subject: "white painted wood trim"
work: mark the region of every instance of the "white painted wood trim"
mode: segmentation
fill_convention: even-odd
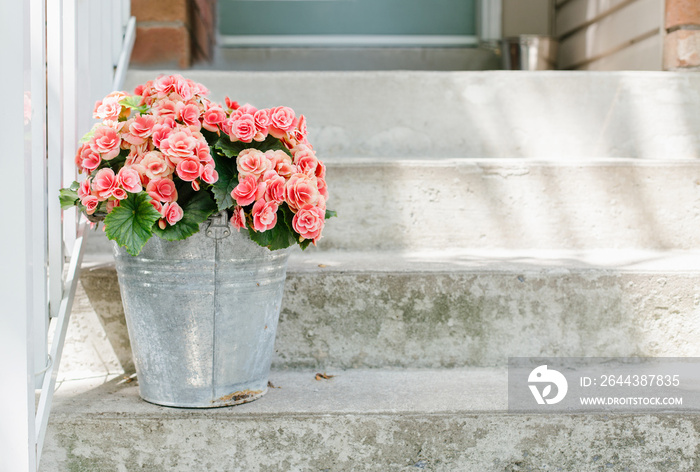
[[[32,220],[30,213],[32,209],[31,152],[31,124],[24,121],[24,97],[31,89],[30,33],[31,29],[30,2],[4,2],[0,22],[0,38],[5,46],[0,51],[0,62],[3,67],[0,83],[4,94],[4,106],[0,121],[0,126],[3,131],[3,169],[8,177],[0,189],[0,197],[5,203],[3,217],[6,228],[0,251],[3,269],[0,273],[0,295],[3,305],[0,321],[0,358],[3,386],[0,390],[0,442],[2,446],[1,469],[14,472],[36,472],[36,460],[34,444],[35,436],[33,419],[34,409],[34,338],[33,334],[32,263],[33,252],[31,248]]]
[[[447,35],[443,36],[425,35],[244,35],[240,36],[220,35],[218,39],[219,46],[224,47],[469,47],[478,45],[479,41],[476,36],[456,36]]]
[[[47,110],[48,170],[47,183],[48,195],[58,195],[61,186],[62,178],[63,123],[62,116],[62,30],[62,0],[48,1],[46,10],[47,26]],[[57,316],[59,304],[63,294],[63,266],[64,262],[63,247],[62,212],[58,198],[48,198],[49,294],[49,305],[51,317]]]
[[[129,62],[135,39],[135,33],[136,21],[135,17],[131,17],[127,22],[122,50],[117,63],[113,81],[112,90],[122,90]]]
[[[71,259],[65,283],[65,290],[60,305],[51,348],[51,355],[52,362],[45,375],[39,402],[37,407],[35,428],[37,432],[37,463],[39,462],[45,438],[56,381],[72,307],[79,277],[83,256],[82,246],[87,235],[87,221],[83,218],[77,233],[75,244],[72,251],[74,255]]]
[[[498,43],[502,37],[502,0],[479,0],[477,4],[477,22],[478,37],[482,42],[491,43]]]

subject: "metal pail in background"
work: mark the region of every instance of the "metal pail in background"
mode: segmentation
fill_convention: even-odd
[[[125,250],[115,244],[116,265],[141,397],[149,402],[167,406],[204,408],[232,405],[252,401],[266,393],[269,373],[284,287],[289,249],[273,251],[261,247],[249,239],[244,230],[240,233],[230,227],[224,212],[212,218],[200,226],[200,231],[186,240],[171,242],[153,236],[137,257],[130,256]]]
[[[556,69],[556,65],[558,44],[556,40],[548,36],[532,35],[523,35],[514,37],[504,38],[501,43],[502,49],[503,65],[503,69],[508,70],[551,70]]]

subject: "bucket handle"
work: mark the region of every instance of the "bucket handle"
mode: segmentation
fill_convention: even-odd
[[[228,213],[224,210],[210,217],[205,224],[207,225],[203,230],[206,237],[217,240],[224,239],[231,235],[231,230],[228,219]]]

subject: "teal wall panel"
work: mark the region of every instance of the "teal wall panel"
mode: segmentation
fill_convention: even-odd
[[[371,35],[445,35],[476,36],[476,0],[259,0],[219,0],[219,32],[224,35]]]

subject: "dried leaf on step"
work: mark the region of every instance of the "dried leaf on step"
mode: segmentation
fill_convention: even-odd
[[[320,380],[324,379],[327,380],[334,377],[334,375],[332,375],[324,373],[317,373],[315,376],[315,380],[319,381]]]
[[[271,381],[268,381],[268,384],[267,384],[269,388],[280,388],[282,387],[278,387],[274,385]]]

